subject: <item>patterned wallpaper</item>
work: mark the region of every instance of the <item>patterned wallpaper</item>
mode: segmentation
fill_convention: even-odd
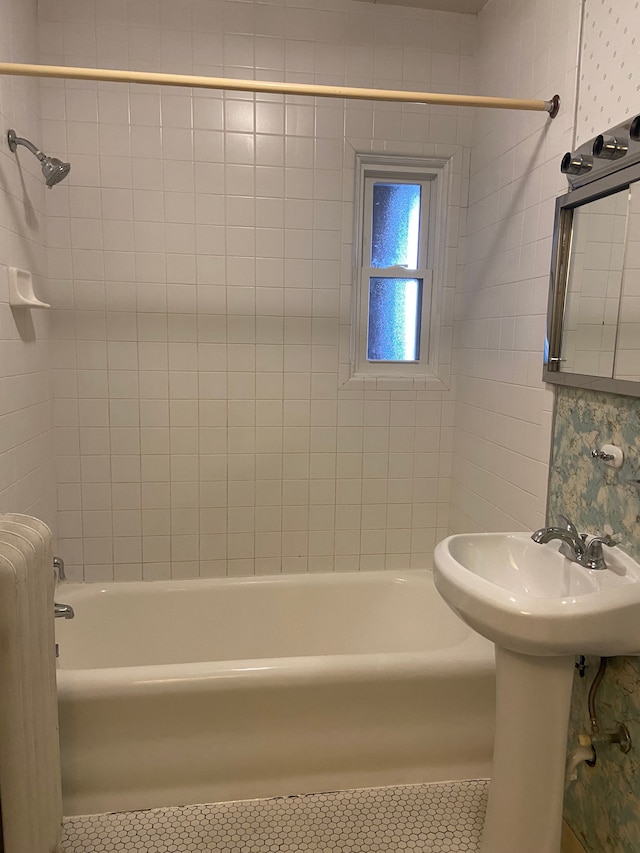
[[[640,21],[640,0],[624,0],[615,3],[608,0],[585,0],[579,88],[579,104],[576,131],[578,145],[590,138],[621,122],[640,111],[640,67],[637,62],[640,37],[636,21]]]
[[[559,513],[567,515],[581,531],[596,532],[611,528],[621,547],[640,560],[640,492],[625,484],[625,480],[640,478],[640,399],[569,388],[558,388],[554,443],[549,492],[549,520],[554,521]],[[565,799],[565,817],[589,853],[640,853],[640,658],[612,658],[597,696],[597,709],[601,730],[613,729],[618,721],[628,725],[635,746],[631,753],[625,756],[616,748],[600,748],[595,769],[581,764],[578,781],[569,786]],[[589,729],[587,695],[598,665],[598,658],[588,658],[586,677],[581,679],[576,673],[569,736],[569,751],[576,747],[578,733]],[[625,465],[617,471],[591,458],[590,449],[605,443],[614,443],[625,451]]]

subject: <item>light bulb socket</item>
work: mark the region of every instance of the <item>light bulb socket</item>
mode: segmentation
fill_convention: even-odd
[[[583,154],[574,154],[567,152],[562,159],[560,168],[562,173],[570,175],[581,175],[590,171],[593,166],[593,157]]]
[[[611,160],[616,160],[626,155],[628,151],[628,140],[624,138],[611,135],[599,134],[594,141],[592,148],[593,157]]]

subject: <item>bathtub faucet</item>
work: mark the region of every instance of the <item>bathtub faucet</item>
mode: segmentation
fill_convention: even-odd
[[[55,583],[62,582],[66,581],[65,568],[64,560],[62,558],[53,556],[53,563],[54,579]]]
[[[560,540],[562,544],[559,551],[570,560],[592,570],[601,570],[607,568],[602,549],[603,544],[612,547],[617,544],[608,534],[604,536],[595,536],[587,541],[587,534],[579,534],[575,525],[562,514],[559,518],[559,526],[553,526],[539,529],[532,534],[533,541],[539,544],[545,544],[553,540]]]
[[[64,604],[54,603],[54,617],[57,618],[73,619],[75,615],[73,609],[70,605]]]

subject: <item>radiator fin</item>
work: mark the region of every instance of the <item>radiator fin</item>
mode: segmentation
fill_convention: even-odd
[[[56,686],[55,680],[54,589],[50,530],[43,522],[25,515],[0,514],[0,681],[3,697],[0,707],[0,802],[2,810],[2,829],[5,853],[60,853],[62,813]]]

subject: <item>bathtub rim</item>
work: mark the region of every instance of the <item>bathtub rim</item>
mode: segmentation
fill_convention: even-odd
[[[460,621],[468,632],[461,641],[432,649],[395,652],[366,652],[324,655],[297,655],[272,658],[257,658],[101,667],[57,667],[58,698],[82,697],[86,699],[127,694],[134,690],[140,695],[152,695],[172,689],[197,693],[213,689],[243,689],[258,685],[278,687],[295,684],[341,682],[364,682],[381,676],[393,680],[427,677],[442,677],[495,671],[494,645]],[[431,568],[358,572],[311,573],[288,573],[275,575],[87,583],[64,583],[58,587],[60,598],[68,591],[72,605],[86,596],[147,590],[160,594],[193,590],[194,586],[214,590],[217,586],[306,585],[389,584],[428,584],[440,602],[444,604],[435,586]],[[449,612],[451,619],[460,619],[453,612]]]
[[[293,583],[301,583],[306,585],[329,584],[338,586],[349,583],[400,584],[415,582],[423,583],[430,582],[436,590],[432,568],[405,568],[396,570],[387,569],[322,572],[289,572],[255,575],[152,579],[147,580],[67,581],[59,582],[56,587],[56,593],[62,595],[67,592],[76,595],[101,593],[106,594],[127,589],[151,589],[156,592],[185,591],[194,585],[207,588],[221,585],[236,586],[287,585]]]
[[[135,691],[142,695],[151,695],[173,689],[197,692],[226,689],[239,689],[258,685],[275,688],[295,684],[341,682],[364,682],[382,676],[388,680],[428,677],[433,678],[495,671],[493,645],[472,636],[459,645],[428,652],[380,653],[285,657],[281,658],[118,667],[86,669],[57,669],[59,698],[104,696],[105,692],[115,695]]]

